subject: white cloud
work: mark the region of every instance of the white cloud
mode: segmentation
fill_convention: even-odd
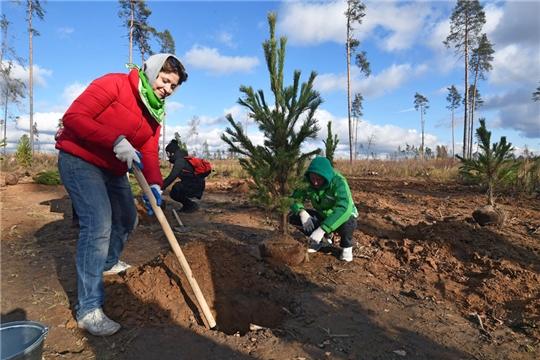
[[[49,112],[45,113],[37,112],[33,114],[33,121],[36,125],[40,134],[44,134],[48,133],[54,135],[56,132],[59,121],[63,116],[63,113],[59,112]],[[29,121],[30,123],[29,115],[25,114],[26,115],[21,115],[19,119],[16,124],[17,129],[26,132],[24,133],[29,133],[30,128]]]
[[[356,93],[360,92],[366,98],[377,98],[399,88],[410,79],[421,75],[428,70],[423,64],[413,69],[409,64],[394,65],[382,71],[378,74],[373,74],[369,77],[365,78],[358,68],[351,68],[351,92]],[[347,91],[347,78],[346,74],[323,74],[317,76],[314,83],[314,87],[322,93],[326,93],[336,91]]]
[[[36,87],[41,87],[45,88],[48,87],[47,82],[45,78],[52,75],[52,71],[44,69],[40,66],[34,63],[33,70],[33,85]],[[15,63],[12,72],[13,77],[21,80],[28,88],[29,84],[29,69],[27,65],[27,67],[23,67]]]
[[[232,48],[236,48],[237,44],[233,42],[233,35],[230,33],[226,31],[221,31],[218,33],[218,37],[219,41],[227,46]]]
[[[45,112],[47,113],[36,112],[33,116],[33,121],[38,130],[39,136],[35,138],[35,150],[41,152],[50,152],[54,151],[55,142],[54,137],[59,121],[64,114],[60,112]],[[29,135],[30,125],[29,115],[25,114],[20,116],[17,122],[12,122],[7,124],[7,147],[8,151],[15,150],[19,140],[24,134]]]
[[[63,38],[67,38],[70,34],[74,33],[75,30],[72,28],[58,28],[57,31],[58,32],[60,37]]]
[[[417,45],[419,37],[430,36],[434,29],[440,34],[436,17],[441,14],[441,10],[433,9],[427,2],[417,2],[403,3],[388,1],[367,1],[366,5],[365,14],[361,24],[355,23],[353,33],[353,37],[361,41],[368,38],[385,51],[392,52],[411,48]],[[279,14],[277,27],[280,33],[287,36],[290,44],[312,46],[326,42],[345,43],[346,35],[346,18],[344,14],[346,10],[346,3],[338,1],[330,2],[312,2],[308,3],[292,2],[286,2]],[[437,45],[442,48],[442,39]]]
[[[237,104],[235,106],[234,104],[231,108],[225,109],[224,109],[223,113],[224,115],[229,114],[231,114],[233,118],[237,118],[242,116],[246,117],[245,116],[246,111],[245,108]]]
[[[245,73],[251,72],[255,66],[259,64],[258,58],[254,57],[240,57],[238,56],[232,57],[221,55],[218,50],[214,48],[210,48],[198,45],[194,45],[184,56],[185,62],[193,67],[197,68],[208,69],[210,73],[217,75],[227,75],[238,72]]]
[[[74,83],[69,85],[64,89],[64,90],[61,96],[61,97],[65,104],[71,105],[72,102],[86,89],[89,84],[81,84],[77,82]]]
[[[169,115],[171,115],[180,110],[184,108],[184,105],[178,102],[172,101],[166,101],[166,113]]]
[[[344,13],[346,9],[345,2],[339,2],[335,1],[326,3],[320,2],[303,3],[297,2],[285,2],[282,9],[278,15],[278,21],[277,28],[279,35],[275,37],[284,35],[288,37],[288,42],[292,45],[307,45],[311,46],[329,41],[344,43],[346,36],[346,20]]]
[[[51,111],[64,113],[78,96],[85,90],[88,84],[81,84],[76,82],[65,87],[61,95],[61,103],[58,104],[51,107],[50,108]],[[47,109],[48,104],[44,104],[39,108],[43,109]]]
[[[422,32],[430,32],[428,20],[427,19],[431,12],[431,7],[422,2],[413,2],[404,4],[400,4],[392,2],[370,2],[367,6],[365,19],[358,32],[359,34],[367,31],[371,31],[376,39],[378,39],[377,43],[386,51],[390,52],[398,50],[408,49],[416,45],[416,40]]]
[[[489,82],[495,85],[502,86],[506,86],[519,85],[525,83],[536,83],[540,77],[540,55],[538,49],[524,47],[523,45],[517,44],[512,44],[501,49],[497,49],[492,63],[493,69],[489,74]]]
[[[485,4],[484,10],[486,17],[486,22],[483,27],[483,32],[487,33],[489,39],[489,35],[496,31],[499,26],[505,26],[501,22],[504,16],[504,9],[494,4]]]

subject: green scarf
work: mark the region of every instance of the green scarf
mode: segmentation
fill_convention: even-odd
[[[148,81],[147,77],[137,64],[126,64],[128,69],[137,69],[140,80],[138,87],[139,93],[143,102],[150,113],[155,120],[161,125],[163,124],[165,113],[165,101],[157,97]]]

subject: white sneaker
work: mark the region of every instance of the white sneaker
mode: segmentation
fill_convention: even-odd
[[[322,242],[316,243],[315,242],[308,245],[308,253],[313,253],[317,252],[322,248],[330,246],[331,244],[325,241],[320,241]]]
[[[77,321],[78,327],[85,329],[95,336],[108,336],[113,334],[120,330],[121,326],[117,323],[108,318],[104,313],[101,308],[96,308],[96,309],[82,318],[81,320]]]
[[[118,261],[118,263],[114,265],[111,269],[104,271],[103,274],[105,276],[109,275],[113,275],[121,273],[124,273],[128,268],[132,267],[132,266],[122,261]]]
[[[342,252],[340,256],[340,260],[349,262],[353,261],[353,251],[352,253],[353,248],[351,247],[347,247],[342,249]]]

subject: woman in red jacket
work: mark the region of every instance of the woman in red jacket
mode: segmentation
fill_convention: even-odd
[[[105,336],[115,334],[121,326],[107,317],[102,311],[105,295],[102,276],[125,272],[129,265],[119,260],[127,238],[137,226],[138,217],[129,182],[125,174],[133,166],[139,166],[148,182],[159,206],[161,199],[162,178],[159,166],[159,139],[165,111],[164,102],[188,77],[184,67],[178,58],[171,54],[157,54],[148,58],[141,69],[133,64],[128,64],[129,74],[108,74],[93,81],[69,108],[63,117],[64,130],[57,140],[56,147],[59,151],[58,165],[61,178],[79,217],[80,229],[76,258],[78,282],[78,302],[75,309],[78,326],[87,330],[94,335]]]

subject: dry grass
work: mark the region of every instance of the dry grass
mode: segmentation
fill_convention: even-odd
[[[433,159],[424,161],[411,159],[399,160],[386,160],[368,159],[355,160],[351,163],[348,159],[335,159],[335,169],[340,172],[346,177],[358,177],[371,176],[404,179],[417,178],[430,179],[436,181],[462,181],[459,173],[460,161],[450,159]],[[5,173],[11,172],[26,173],[32,175],[42,172],[57,169],[57,155],[36,153],[31,167],[24,168],[18,164],[14,154],[7,154],[0,162],[0,170]],[[523,191],[527,192],[540,191],[540,163],[537,161],[524,164],[520,169],[516,181],[508,187],[515,191]],[[237,159],[211,159],[213,171],[208,178],[247,178],[248,174],[239,164]],[[167,161],[160,160],[163,177],[168,175],[173,165]]]
[[[456,180],[458,176],[459,161],[454,161],[450,159],[439,160],[435,159],[423,161],[410,159],[393,161],[388,161],[373,159],[353,160],[352,165],[349,159],[339,159],[335,161],[335,169],[341,173],[346,177],[365,176],[376,176],[398,178],[425,178],[436,179],[442,181]]]
[[[401,160],[397,161],[367,160],[354,160],[352,165],[348,159],[337,159],[334,167],[346,177],[361,176],[374,176],[401,178],[421,177],[442,180],[453,180],[457,179],[458,168],[460,163],[451,159],[422,161],[418,160]],[[35,153],[33,165],[27,169],[19,165],[14,154],[7,154],[5,158],[0,162],[2,172],[29,172],[33,175],[44,171],[57,170],[57,154],[45,154]],[[247,172],[241,167],[236,159],[224,159],[222,160],[215,159],[210,160],[213,170],[209,178],[248,178]],[[162,172],[166,177],[173,166],[167,161],[161,160],[161,166]]]
[[[6,172],[28,172],[33,175],[38,174],[36,173],[57,169],[57,154],[53,154],[45,153],[47,154],[37,153],[34,156],[34,160],[31,166],[27,168],[23,167],[17,161],[16,155],[14,154],[6,154],[6,157],[3,156],[0,163],[1,167],[1,171]]]

